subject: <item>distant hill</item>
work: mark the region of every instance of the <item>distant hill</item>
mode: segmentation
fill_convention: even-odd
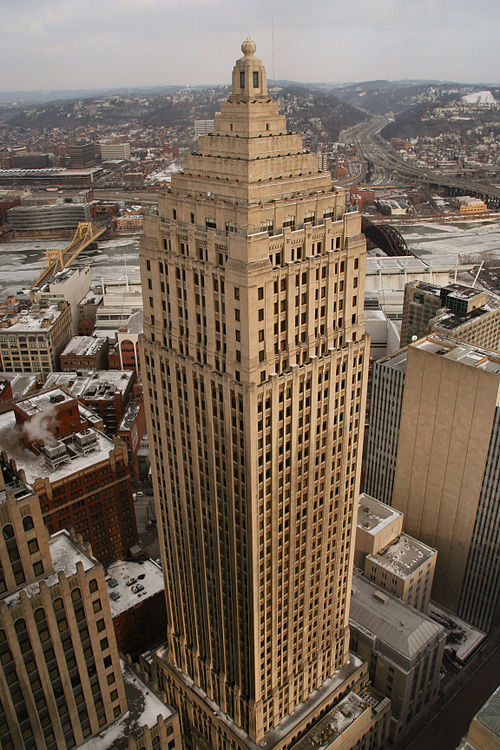
[[[210,119],[219,108],[219,102],[230,94],[229,86],[191,88],[184,87],[167,90],[121,92],[82,99],[77,98],[22,106],[0,107],[0,118],[8,127],[32,130],[51,128],[79,128],[97,124],[111,127],[126,123],[134,127],[161,126],[191,127],[194,119]],[[321,126],[315,125],[315,129],[324,133],[329,140],[337,140],[340,131],[365,119],[365,115],[353,106],[342,101],[333,94],[310,89],[305,86],[291,85],[278,87],[277,91],[283,111],[287,114],[290,128],[299,132],[306,132],[314,120],[321,119]]]

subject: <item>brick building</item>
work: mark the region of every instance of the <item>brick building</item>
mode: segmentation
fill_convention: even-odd
[[[103,337],[97,338],[90,336],[74,336],[70,341],[60,356],[61,370],[67,372],[82,370],[97,370],[104,369],[107,363],[108,343],[108,339]]]
[[[136,381],[136,374],[132,371],[115,371],[101,370],[86,374],[79,372],[52,373],[46,380],[46,387],[63,386],[67,388],[76,399],[90,408],[103,419],[106,431],[109,435],[115,435],[129,401],[133,396],[133,388]]]
[[[130,654],[133,658],[164,641],[166,628],[166,607],[163,575],[160,567],[150,559],[142,563],[118,561],[109,566],[107,579],[108,593],[115,632],[120,653]]]
[[[108,438],[87,420],[77,401],[58,387],[17,403],[12,410],[0,415],[0,446],[2,450],[1,463],[19,474],[20,478],[30,484],[39,497],[44,521],[51,534],[63,528],[72,528],[91,544],[97,558],[106,565],[127,555],[129,549],[137,540],[137,533],[126,445]]]

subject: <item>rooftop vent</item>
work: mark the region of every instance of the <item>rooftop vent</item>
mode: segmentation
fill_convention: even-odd
[[[57,441],[45,445],[43,450],[47,461],[52,470],[56,470],[60,466],[70,461],[70,457],[67,451],[66,447],[62,441]]]
[[[98,438],[96,433],[89,429],[86,429],[79,432],[74,435],[74,447],[77,452],[85,456],[93,452],[98,449]]]
[[[387,596],[380,592],[376,592],[373,594],[373,598],[378,602],[384,605],[388,604],[388,600]]]

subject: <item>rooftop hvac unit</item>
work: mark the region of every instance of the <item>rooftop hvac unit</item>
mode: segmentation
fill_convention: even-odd
[[[97,450],[99,446],[97,434],[93,431],[89,429],[84,429],[74,435],[74,447],[76,451],[82,455],[87,455]]]
[[[44,450],[45,456],[50,467],[54,470],[58,468],[61,465],[70,461],[70,457],[64,444],[60,440],[55,442],[44,445]]]

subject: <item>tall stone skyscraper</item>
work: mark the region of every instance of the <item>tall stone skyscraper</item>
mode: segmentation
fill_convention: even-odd
[[[287,132],[286,120],[268,94],[265,70],[250,39],[245,41],[233,71],[232,92],[215,118],[213,133],[199,138],[197,151],[185,157],[184,169],[159,196],[159,215],[146,221],[141,257],[145,317],[142,355],[152,466],[166,587],[168,625],[167,644],[155,657],[158,683],[181,714],[188,748],[288,747],[349,691],[366,685],[366,666],[349,657],[348,619],[363,426],[368,353],[363,316],[365,249],[359,214],[346,211],[344,191],[332,189],[330,174],[318,171],[316,155],[304,150],[301,136]]]

